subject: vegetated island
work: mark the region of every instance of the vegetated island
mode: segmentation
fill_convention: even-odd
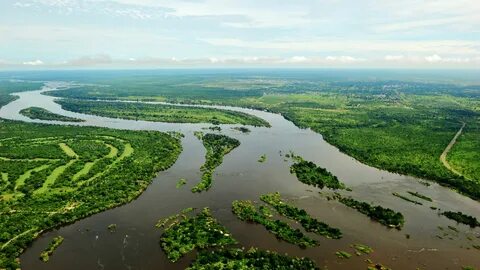
[[[229,245],[236,244],[237,242],[231,235],[226,228],[219,224],[213,216],[208,208],[204,208],[200,213],[193,217],[188,217],[184,214],[178,217],[162,234],[160,240],[160,244],[170,261],[175,262],[188,253],[196,249],[203,249],[215,247],[223,247]]]
[[[266,162],[267,158],[266,154],[262,154],[258,160],[258,162],[262,163]]]
[[[459,223],[461,223],[467,225],[468,225],[473,228],[476,227],[480,227],[480,222],[474,217],[463,213],[459,211],[457,212],[450,211],[446,211],[442,213],[442,215]]]
[[[257,223],[263,225],[268,231],[272,233],[278,238],[290,243],[295,244],[303,248],[317,246],[319,242],[310,238],[303,234],[299,229],[295,229],[285,222],[272,219],[272,216],[265,206],[260,206],[259,209],[249,200],[236,200],[232,202],[232,211],[240,220]]]
[[[416,197],[429,202],[433,202],[434,201],[430,198],[417,192],[407,191],[409,194]]]
[[[57,121],[68,122],[84,122],[84,120],[76,118],[69,117],[53,113],[43,108],[37,107],[28,107],[30,108],[21,109],[19,113],[27,117],[32,119],[47,120]]]
[[[62,236],[56,236],[58,237],[54,237],[47,248],[40,254],[40,259],[44,262],[48,262],[50,257],[58,246],[59,246],[63,243],[64,239]]]
[[[345,185],[339,181],[337,177],[328,171],[324,168],[318,166],[314,163],[309,161],[302,160],[293,164],[290,168],[291,173],[296,174],[298,180],[303,183],[317,187],[321,189],[325,187],[332,189],[344,189]]]
[[[187,269],[195,270],[206,269],[223,269],[227,270],[242,269],[293,269],[308,270],[319,269],[312,260],[305,258],[290,257],[285,255],[280,255],[271,251],[263,251],[252,247],[248,250],[230,247],[230,246],[238,243],[227,230],[212,216],[211,212],[208,208],[204,208],[200,213],[194,214],[195,209],[191,208],[186,208],[179,213],[162,219],[157,223],[157,227],[166,229],[161,236],[160,243],[167,256],[170,261],[175,262],[187,254],[194,250],[198,251],[197,256]]]
[[[20,268],[18,257],[23,250],[42,232],[80,219],[110,208],[129,202],[141,194],[159,171],[169,168],[176,160],[181,150],[180,140],[165,133],[153,131],[129,131],[100,128],[34,124],[4,120],[0,126],[0,232],[0,269],[15,269]]]
[[[300,223],[304,229],[308,232],[312,232],[323,236],[328,238],[339,239],[343,236],[339,229],[331,227],[327,224],[319,221],[316,219],[311,217],[304,209],[300,209],[296,207],[285,202],[281,197],[280,193],[276,192],[276,193],[265,194],[260,196],[260,199],[267,204],[273,207],[279,214],[288,218],[296,221]]]
[[[192,192],[198,192],[207,191],[211,187],[213,179],[213,174],[216,167],[220,166],[223,161],[223,157],[229,153],[241,144],[238,140],[224,135],[208,133],[209,134],[204,134],[200,132],[196,132],[195,135],[202,140],[203,144],[207,151],[205,158],[205,162],[200,169],[202,173],[201,181],[197,185],[192,188]]]
[[[263,251],[255,248],[252,248],[247,251],[240,249],[228,249],[208,251],[203,251],[199,252],[197,259],[186,269],[191,270],[220,269],[227,270],[250,269],[270,269],[287,270],[291,269],[300,270],[317,270],[319,269],[311,259],[307,258],[290,257],[285,255],[281,255],[271,251]]]
[[[423,205],[423,203],[416,201],[407,197],[396,192],[393,192],[392,195],[409,202],[419,205]]]
[[[255,126],[263,126],[270,127],[269,123],[258,117],[245,113],[221,109],[186,106],[130,102],[87,101],[70,99],[55,100],[64,109],[70,111],[101,116],[134,120],[141,120],[158,122],[181,123],[198,123],[225,124],[239,124]]]
[[[375,206],[365,202],[361,202],[351,198],[340,197],[338,200],[343,204],[354,209],[376,221],[385,226],[392,228],[401,229],[405,223],[404,218],[402,214],[391,209],[379,206]]]

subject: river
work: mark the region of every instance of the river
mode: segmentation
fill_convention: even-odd
[[[169,169],[159,173],[153,182],[139,198],[125,205],[92,216],[55,230],[44,233],[21,255],[22,270],[57,269],[184,269],[194,257],[193,252],[175,264],[168,262],[159,244],[160,230],[153,226],[159,218],[174,214],[187,207],[210,207],[213,214],[221,224],[225,225],[242,246],[273,250],[295,256],[306,256],[316,261],[319,267],[326,266],[330,269],[366,269],[366,257],[395,269],[461,269],[462,264],[480,267],[480,251],[472,248],[472,244],[480,244],[480,230],[457,224],[429,208],[430,204],[443,210],[460,211],[480,218],[479,203],[432,182],[428,187],[416,178],[383,171],[363,164],[343,153],[323,140],[321,135],[308,129],[301,129],[278,114],[249,109],[217,106],[221,108],[244,112],[263,118],[270,123],[271,127],[249,127],[250,133],[244,134],[231,128],[237,125],[221,125],[222,133],[240,140],[241,145],[225,157],[222,165],[216,169],[212,188],[207,192],[192,194],[189,189],[199,181],[201,174],[199,169],[204,161],[205,149],[193,133],[211,125],[205,124],[164,123],[116,119],[82,114],[66,111],[54,102],[55,98],[43,95],[44,91],[55,89],[67,89],[70,84],[61,82],[47,82],[42,90],[16,93],[19,98],[0,109],[0,118],[41,123],[82,125],[135,130],[180,131],[186,136],[182,139],[183,151],[176,163]],[[279,190],[283,197],[293,200],[295,205],[305,209],[313,216],[342,231],[344,236],[340,241],[312,236],[320,241],[320,247],[302,249],[283,241],[278,240],[261,226],[240,221],[231,212],[231,202],[236,199],[258,200],[259,195]],[[283,155],[290,150],[337,175],[353,191],[348,193],[358,199],[391,208],[402,213],[405,217],[406,223],[402,230],[389,229],[350,208],[326,199],[327,192],[302,184],[289,171],[290,161],[286,161]],[[19,110],[32,106],[42,107],[54,113],[86,120],[81,123],[69,123],[50,121],[32,120],[19,114]],[[392,196],[392,192],[404,193],[408,191],[417,191],[432,198],[434,203],[418,206]],[[372,247],[376,251],[368,256],[354,256],[350,259],[337,259],[335,251],[343,250],[353,253],[350,245],[354,243],[361,243]],[[65,237],[65,241],[55,252],[47,264],[38,259],[40,253],[57,234]],[[452,238],[439,239],[435,236],[444,234],[437,226],[445,227],[449,225],[457,227],[461,231]],[[187,185],[178,189],[174,187],[180,178],[188,179]],[[116,232],[110,233],[106,226],[113,223],[117,224]],[[256,161],[265,153],[268,161],[262,163]]]

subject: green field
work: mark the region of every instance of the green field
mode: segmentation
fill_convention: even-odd
[[[224,124],[239,124],[257,126],[270,126],[267,122],[257,117],[243,113],[226,110],[206,108],[177,106],[158,104],[131,103],[121,102],[96,102],[67,99],[57,101],[65,110],[88,114],[110,117],[137,120],[177,123],[201,123]]]
[[[180,141],[167,134],[158,132],[112,130],[100,128],[74,127],[32,124],[4,121],[0,124],[0,170],[1,174],[0,193],[0,269],[18,269],[17,257],[41,232],[85,217],[101,211],[133,200],[146,188],[158,171],[166,169],[174,163],[181,150]]]
[[[20,110],[20,114],[21,114],[32,119],[47,120],[57,121],[68,122],[81,122],[85,121],[80,119],[59,115],[51,112],[45,109],[38,107],[31,107]]]

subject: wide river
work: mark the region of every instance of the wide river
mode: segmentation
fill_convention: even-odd
[[[380,170],[363,164],[343,153],[323,140],[321,135],[308,129],[300,129],[280,115],[256,110],[227,107],[221,108],[244,112],[263,118],[271,124],[270,128],[250,128],[251,132],[247,134],[231,129],[234,125],[221,125],[223,134],[236,138],[241,141],[241,145],[225,157],[223,164],[215,171],[213,187],[207,192],[193,194],[189,189],[199,181],[201,175],[199,169],[204,161],[205,149],[193,133],[211,125],[203,124],[164,123],[115,119],[75,113],[63,110],[50,96],[42,95],[44,91],[59,88],[68,88],[68,83],[48,82],[42,90],[17,93],[20,98],[1,108],[0,118],[32,122],[66,124],[62,122],[32,120],[19,114],[21,109],[33,106],[41,107],[58,114],[80,118],[87,121],[76,125],[98,126],[117,129],[175,131],[182,132],[186,137],[182,139],[183,151],[175,165],[159,174],[145,192],[137,199],[125,205],[95,215],[41,235],[21,256],[22,269],[30,270],[50,269],[82,269],[184,269],[194,257],[193,252],[175,264],[168,262],[158,242],[162,231],[153,226],[159,218],[174,214],[187,207],[210,207],[215,217],[229,230],[242,246],[273,250],[291,255],[311,257],[321,267],[326,266],[330,269],[366,269],[366,258],[396,269],[460,269],[464,265],[480,267],[480,251],[471,246],[480,244],[480,230],[457,224],[438,214],[430,205],[443,210],[460,211],[480,218],[480,204],[451,190],[431,182],[430,187],[422,184],[423,180]],[[319,247],[304,249],[277,239],[261,226],[240,221],[231,212],[231,202],[236,199],[258,200],[259,195],[277,190],[297,206],[306,209],[312,216],[342,230],[344,236],[340,241],[311,236],[321,241]],[[334,201],[327,200],[326,195],[331,193],[302,184],[289,171],[290,161],[286,161],[283,155],[290,150],[337,175],[353,192],[345,192],[360,200],[371,202],[400,211],[405,217],[406,223],[402,230],[389,229],[361,214]],[[375,250],[371,255],[340,259],[335,256],[336,251],[343,250],[353,253],[350,245],[354,243],[366,244]],[[406,195],[407,191],[417,191],[432,198],[434,202],[415,205],[391,195],[393,191]],[[39,261],[39,254],[57,234],[65,237],[65,241],[55,252],[48,263]],[[188,179],[188,184],[182,188],[175,187],[180,178]],[[108,232],[107,226],[113,223],[118,225],[115,233]],[[267,154],[267,161],[261,164],[257,161],[262,154]],[[458,228],[459,233],[448,229],[448,225]],[[443,232],[438,226],[445,228]]]

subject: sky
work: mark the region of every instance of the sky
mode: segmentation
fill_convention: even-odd
[[[0,0],[0,69],[141,68],[174,67],[308,67],[385,68],[439,68],[480,69],[480,0],[254,0],[17,0]]]

